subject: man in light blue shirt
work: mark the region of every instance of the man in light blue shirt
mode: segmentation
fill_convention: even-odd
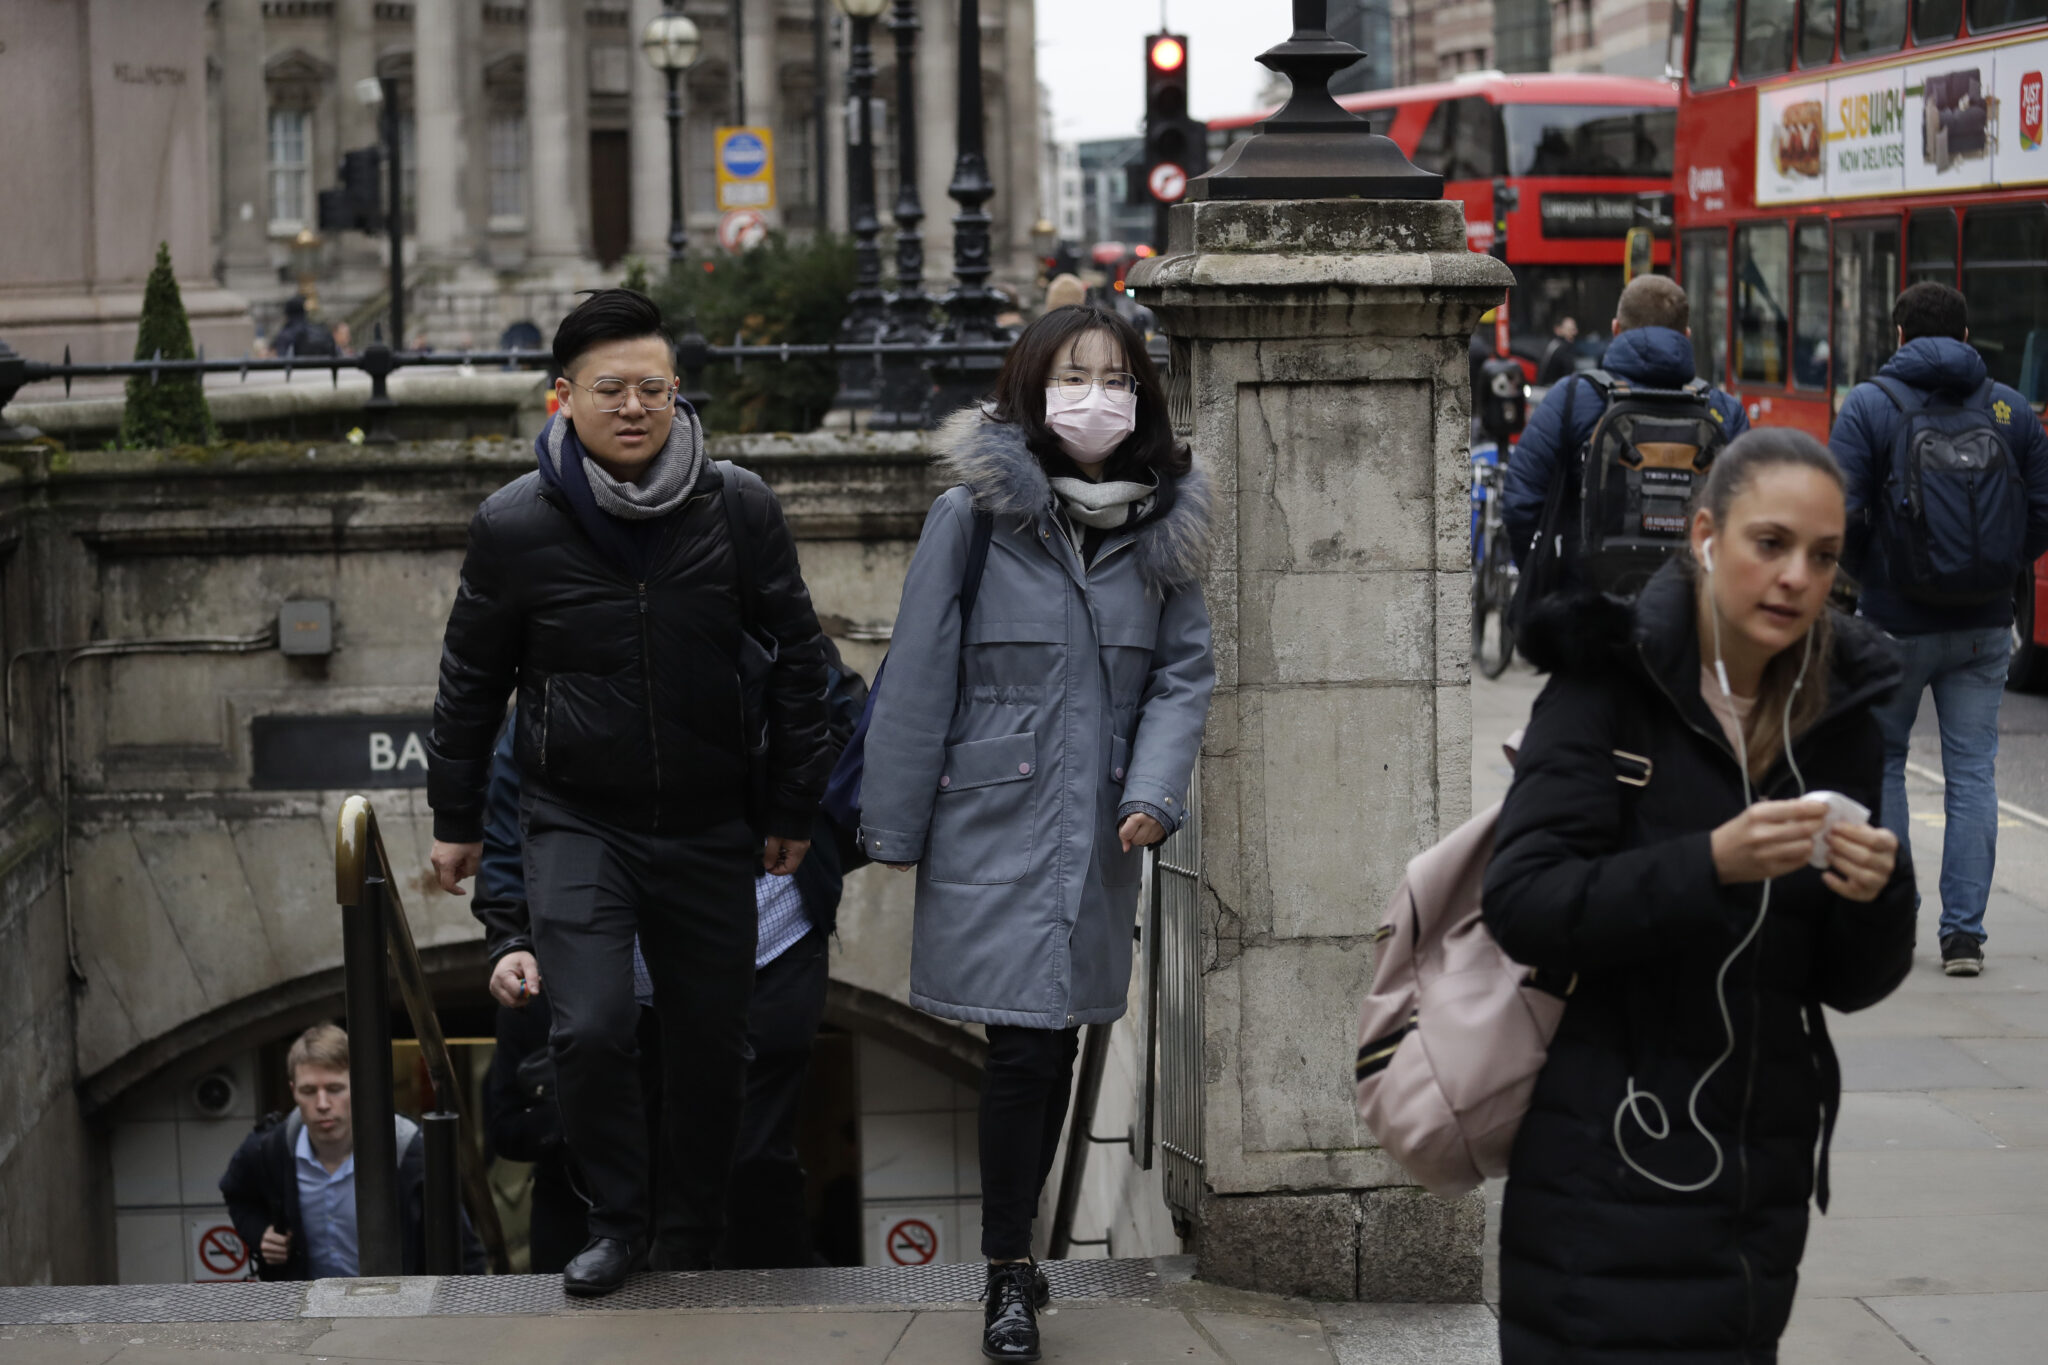
[[[295,1169],[309,1270],[311,1278],[356,1277],[359,1267],[351,1132],[345,1134],[346,1146],[337,1150],[332,1140],[316,1145],[312,1123],[299,1129],[295,1153]]]

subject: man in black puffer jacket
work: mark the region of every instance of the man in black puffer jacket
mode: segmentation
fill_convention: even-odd
[[[830,763],[824,644],[777,500],[756,476],[707,463],[696,415],[677,400],[672,345],[653,302],[630,290],[598,290],[562,322],[553,342],[562,407],[537,440],[540,468],[493,494],[477,512],[446,637],[429,759],[435,871],[451,894],[479,868],[491,754],[509,694],[517,686],[516,758],[528,784],[520,803],[533,942],[550,998],[564,1132],[591,1197],[590,1244],[563,1272],[568,1293],[609,1294],[648,1256],[650,1235],[649,1154],[638,1074],[631,949],[638,934],[661,1018],[664,1092],[689,1108],[693,1121],[673,1126],[663,1173],[677,1182],[681,1215],[653,1251],[657,1268],[703,1268],[720,1240],[747,1060],[746,1015],[754,975],[756,870],[791,875],[803,861]],[[751,782],[742,651],[773,657],[765,677],[765,782]],[[724,479],[736,479],[738,528],[729,525]]]

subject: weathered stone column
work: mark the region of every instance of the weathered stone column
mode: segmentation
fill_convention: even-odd
[[[463,34],[458,7],[450,5],[420,5],[415,10],[414,94],[417,157],[416,206],[418,251],[422,263],[445,263],[468,258],[470,229],[464,192],[468,160],[463,95]]]
[[[270,208],[265,170],[268,162],[267,101],[264,73],[263,21],[260,0],[225,0],[221,15],[220,161],[223,189],[221,258],[225,280],[231,288],[259,290],[276,285],[276,272],[270,258],[267,230]]]
[[[569,63],[583,58],[583,44],[571,41],[573,34],[568,0],[529,0],[527,7],[527,122],[531,187],[527,197],[529,258],[536,264],[555,266],[580,260],[577,201],[587,197],[587,186],[576,180],[571,96],[574,83]],[[580,25],[581,7],[574,12]]]
[[[639,51],[639,38],[650,22],[664,12],[663,0],[632,0],[630,19],[634,45],[631,54],[631,252],[646,262],[653,277],[658,278],[665,272],[668,254],[670,157],[666,118],[666,79]]]
[[[1432,198],[1258,199],[1246,195],[1250,149],[1217,169],[1241,177],[1232,194],[1174,208],[1167,254],[1138,266],[1135,291],[1172,337],[1172,410],[1217,485],[1218,553],[1209,583],[1219,679],[1202,758],[1206,1193],[1196,1239],[1200,1275],[1229,1285],[1322,1298],[1451,1301],[1479,1298],[1483,1207],[1477,1197],[1446,1203],[1418,1190],[1356,1122],[1351,1077],[1357,1009],[1371,976],[1370,936],[1408,858],[1468,817],[1469,798],[1467,337],[1512,278],[1504,264],[1466,250],[1462,205]],[[1264,164],[1297,168],[1299,186],[1336,185],[1347,162],[1288,149]],[[1440,192],[1396,176],[1387,192]]]

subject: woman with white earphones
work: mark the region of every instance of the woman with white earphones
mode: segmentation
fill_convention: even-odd
[[[1883,999],[1910,970],[1915,902],[1909,857],[1878,821],[1883,749],[1871,708],[1900,677],[1889,640],[1827,605],[1846,528],[1842,476],[1824,446],[1795,430],[1754,429],[1723,450],[1696,493],[1687,558],[1667,564],[1631,603],[1597,596],[1555,601],[1532,620],[1520,643],[1550,679],[1533,710],[1484,885],[1485,923],[1514,960],[1577,978],[1512,1154],[1501,1225],[1501,1340],[1504,1365],[1580,1361],[1771,1363],[1790,1312],[1812,1196],[1827,1208],[1827,1150],[1841,1085],[1821,1006],[1854,1011]]]

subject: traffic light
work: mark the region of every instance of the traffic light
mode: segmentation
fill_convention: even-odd
[[[1167,208],[1184,197],[1188,181],[1208,170],[1208,142],[1206,125],[1188,115],[1188,51],[1186,35],[1157,32],[1145,38],[1146,68],[1145,138],[1141,183],[1132,190],[1156,206],[1155,245],[1165,246]]]
[[[375,233],[383,229],[382,198],[380,182],[381,152],[377,146],[344,151],[339,172],[339,187],[320,191],[318,198],[318,227],[323,230],[357,230]]]

